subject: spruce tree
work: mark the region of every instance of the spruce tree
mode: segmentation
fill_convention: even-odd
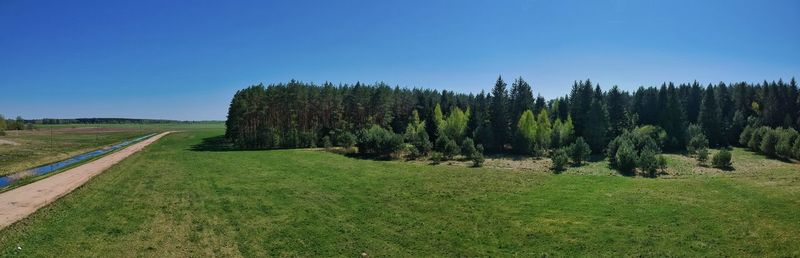
[[[492,127],[493,138],[492,146],[491,146],[494,151],[503,151],[505,144],[509,138],[509,120],[507,114],[507,93],[506,88],[507,84],[502,80],[502,76],[498,78],[492,92],[491,109],[491,115],[490,119]]]
[[[722,144],[721,133],[721,123],[720,110],[715,98],[714,90],[710,84],[706,89],[703,98],[698,117],[699,123],[703,129],[704,133],[708,139],[711,146],[719,146]]]

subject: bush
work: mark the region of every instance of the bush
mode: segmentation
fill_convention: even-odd
[[[745,127],[739,137],[739,144],[742,146],[747,147],[749,142],[753,135],[754,130],[753,127],[749,126]]]
[[[442,134],[440,134],[436,140],[434,145],[434,149],[439,152],[444,152],[445,147],[450,141],[450,140],[446,135]]]
[[[338,144],[342,147],[349,149],[353,148],[356,144],[357,143],[357,139],[355,135],[349,132],[344,132],[340,134],[337,140]]]
[[[435,151],[431,153],[430,161],[431,159],[432,164],[440,164],[443,160],[443,154],[440,152],[435,152]]]
[[[783,129],[779,130],[779,135],[778,133],[779,138],[776,147],[776,154],[780,157],[784,159],[788,159],[793,157],[794,155],[793,149],[793,145],[795,141],[798,136],[798,132],[791,128],[789,129]]]
[[[707,138],[700,127],[696,125],[690,125],[688,130],[687,130],[689,138],[686,148],[689,154],[696,154],[697,151],[704,148],[708,148],[709,143]]]
[[[641,151],[637,164],[644,176],[651,177],[656,177],[658,169],[661,168],[661,163],[660,165],[656,150],[652,148],[647,148]]]
[[[776,148],[778,140],[778,135],[776,130],[770,128],[766,128],[760,146],[759,150],[764,154],[768,156],[775,157],[776,155]]]
[[[567,153],[565,149],[561,148],[561,149],[556,150],[553,154],[551,158],[552,162],[553,163],[552,168],[554,172],[558,173],[564,170],[568,162],[568,157]]]
[[[717,154],[713,156],[712,161],[713,166],[717,168],[731,168],[732,166],[731,157],[731,153],[725,149],[721,150],[717,153]]]
[[[467,137],[467,138],[463,140],[462,145],[461,153],[468,159],[472,159],[474,155],[475,155],[477,151],[475,147],[474,141],[471,138]]]
[[[748,142],[747,146],[750,150],[758,152],[760,149],[762,138],[768,128],[766,127],[760,127],[756,129],[754,129],[753,133]]]
[[[587,159],[591,152],[590,146],[586,143],[582,137],[578,137],[574,143],[569,147],[569,155],[573,161],[577,165],[581,165],[583,161]]]
[[[322,143],[324,148],[327,149],[329,149],[333,147],[333,145],[331,141],[330,136],[324,136],[322,139]]]
[[[460,153],[460,149],[455,140],[449,140],[445,145],[444,147],[443,154],[445,157],[445,159],[450,160]]]
[[[707,148],[703,148],[697,151],[697,158],[698,162],[702,165],[706,164],[705,163],[708,159],[708,155],[709,153]]]
[[[374,124],[370,129],[364,132],[359,142],[358,141],[359,152],[369,156],[386,157],[402,148],[403,142],[402,137]]]
[[[800,160],[800,137],[797,137],[793,145],[793,148],[794,158]]]
[[[637,163],[637,154],[632,143],[624,139],[620,144],[615,154],[615,165],[618,170],[624,174],[632,175]]]
[[[483,155],[484,150],[483,146],[479,144],[480,145],[477,145],[475,153],[473,154],[471,158],[473,162],[473,166],[476,167],[482,167],[485,160],[484,157],[484,153]]]

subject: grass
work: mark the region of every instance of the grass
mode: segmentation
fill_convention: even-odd
[[[374,161],[350,158],[321,151],[301,150],[247,151],[198,151],[194,147],[207,138],[220,135],[219,129],[171,134],[110,169],[73,193],[20,222],[0,232],[0,256],[93,256],[100,254],[130,256],[357,256],[364,252],[372,256],[581,256],[800,256],[800,180],[798,165],[771,160],[738,149],[733,151],[735,171],[724,172],[700,169],[697,173],[656,179],[617,176],[603,172],[586,174],[584,170],[605,169],[601,161],[557,175],[513,169],[474,168],[395,161]],[[670,156],[669,162],[694,171],[692,161]]]
[[[69,157],[138,137],[154,132],[169,130],[179,130],[214,129],[224,128],[224,124],[219,123],[189,124],[90,124],[42,125],[37,130],[27,131],[7,131],[7,136],[0,136],[0,140],[7,140],[20,144],[18,145],[0,144],[0,176],[65,159]]]

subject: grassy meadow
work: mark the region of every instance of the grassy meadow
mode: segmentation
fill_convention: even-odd
[[[0,136],[0,140],[6,144],[0,144],[0,176],[65,159],[69,157],[138,137],[154,132],[170,130],[178,130],[212,128],[224,128],[224,123],[214,124],[85,124],[41,125],[35,130],[7,131],[5,136]]]
[[[586,174],[586,168],[606,169],[601,161],[557,175],[543,171],[439,165],[435,166],[417,162],[362,160],[316,150],[226,151],[198,148],[204,139],[220,135],[222,130],[193,130],[169,135],[110,169],[76,191],[17,224],[0,231],[0,256],[53,256],[82,257],[100,253],[128,256],[358,256],[365,253],[371,256],[571,256],[591,254],[595,256],[800,256],[800,165],[767,159],[739,149],[734,151],[734,172],[723,172],[694,166],[694,161],[671,155],[670,166],[681,171],[673,176],[656,179],[620,176],[603,172]]]

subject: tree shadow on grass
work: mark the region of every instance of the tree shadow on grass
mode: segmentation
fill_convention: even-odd
[[[204,138],[201,143],[191,146],[189,150],[194,151],[224,152],[225,151],[246,151],[248,150],[238,148],[234,146],[232,142],[231,142],[223,136],[215,136],[213,137]]]

